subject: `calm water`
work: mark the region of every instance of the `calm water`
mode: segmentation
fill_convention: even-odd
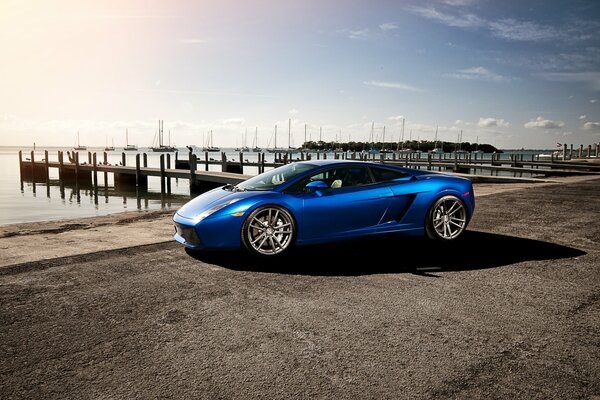
[[[189,184],[187,180],[171,180],[171,195],[160,195],[160,179],[156,177],[148,177],[148,192],[125,191],[116,191],[113,185],[112,174],[108,174],[108,190],[104,188],[103,174],[99,173],[99,189],[97,193],[89,187],[78,187],[74,185],[65,185],[62,191],[58,179],[58,169],[50,168],[50,184],[42,183],[21,182],[18,161],[18,151],[23,149],[24,157],[29,157],[30,148],[0,147],[0,221],[0,225],[27,222],[58,220],[72,218],[97,216],[127,211],[162,210],[176,209],[182,204],[189,200]],[[159,167],[160,153],[147,152],[149,167]],[[117,165],[121,160],[121,151],[108,152],[108,163]],[[48,148],[50,161],[57,160],[57,150],[67,151],[71,148]],[[135,165],[135,152],[127,152],[127,165]],[[531,154],[539,154],[541,151],[519,151],[518,154],[524,154],[525,159],[530,159]],[[257,160],[258,154],[248,153],[243,157],[251,162]],[[227,155],[228,159],[239,159],[238,153],[228,150]],[[253,175],[257,173],[256,168],[245,168],[245,174]],[[41,160],[44,156],[44,152],[37,150],[34,159]],[[87,152],[80,152],[80,161],[87,161]],[[274,154],[266,153],[266,162],[273,161]],[[220,171],[220,165],[210,165],[211,170]],[[92,152],[96,151],[100,155],[104,149],[89,148]],[[220,158],[220,153],[211,153],[211,157]],[[502,154],[502,158],[509,158],[511,152]],[[187,150],[183,149],[179,154],[186,157]],[[172,165],[174,165],[174,154],[172,154]],[[199,158],[203,159],[203,154],[199,154]],[[485,155],[487,159],[492,155]],[[146,148],[139,151],[144,152]]]

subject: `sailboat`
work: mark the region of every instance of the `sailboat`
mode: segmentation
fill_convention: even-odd
[[[408,154],[415,153],[416,151],[410,148],[405,148],[404,145],[405,122],[405,118],[403,118],[403,122],[401,136],[401,141],[402,145],[398,152],[402,154]],[[412,141],[412,129],[410,132],[410,139],[408,140]]]
[[[436,154],[443,154],[444,152],[443,148],[436,147],[438,146],[438,139],[437,141],[438,133],[438,126],[436,126],[436,129],[434,141],[434,149],[430,151],[431,153]]]
[[[455,154],[465,154],[469,152],[461,149],[462,144],[462,140],[463,132],[461,129],[458,139],[457,149],[455,150]]]
[[[257,144],[257,126],[255,129],[255,134],[253,142],[253,146],[252,151],[255,152],[262,152],[262,150]]]
[[[158,146],[154,146],[149,149],[154,152],[173,152],[177,150],[176,147],[170,145],[170,129],[169,132],[169,138],[168,145],[163,144],[163,133],[164,121],[160,120],[159,119],[158,141]]]
[[[367,152],[371,154],[375,154],[379,153],[379,149],[374,147],[374,122],[373,120],[372,124],[369,141],[371,144],[371,146]]]
[[[383,129],[382,142],[382,147],[380,151],[380,153],[384,154],[388,153],[392,153],[394,152],[390,149],[386,149],[385,146],[385,132],[386,128],[384,125]]]
[[[114,137],[112,140],[112,145],[110,146],[108,146],[108,138],[106,138],[106,147],[105,145],[104,151],[113,151],[115,150],[114,143]]]
[[[128,131],[126,127],[126,145],[123,149],[123,150],[128,151],[137,151],[138,149],[136,145],[132,144],[130,145],[128,142]]]
[[[274,132],[274,147],[266,150],[269,152],[272,153],[282,153],[286,152],[286,149],[277,147],[277,125],[275,125]]]
[[[82,146],[80,145],[79,136],[79,130],[77,133],[77,137],[76,144],[73,149],[76,150],[80,150],[84,151],[88,149],[87,148],[86,146]]]
[[[213,146],[213,133],[212,129],[207,137],[205,148],[204,146],[202,149],[202,151],[207,152],[219,152],[221,148]]]
[[[478,135],[476,138],[475,149],[476,150],[471,153],[473,154],[483,154],[484,152],[482,150],[478,149]]]
[[[288,132],[288,148],[287,152],[290,154],[297,153],[298,151],[298,149],[291,147],[291,118],[289,119]]]
[[[242,138],[242,147],[235,148],[234,151],[241,152],[246,152],[250,151],[249,147],[246,145],[247,133],[247,129],[246,127],[244,135]]]

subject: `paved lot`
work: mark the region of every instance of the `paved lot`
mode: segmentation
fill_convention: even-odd
[[[238,253],[191,255],[173,243],[153,244],[6,266],[0,269],[0,398],[112,399],[117,398],[338,398],[592,398],[600,396],[600,180],[592,181],[519,190],[479,198],[475,217],[463,242],[452,246],[435,245],[424,240],[391,239],[303,249],[276,263],[258,262]]]

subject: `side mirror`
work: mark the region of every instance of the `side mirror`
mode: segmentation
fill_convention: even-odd
[[[329,187],[328,186],[325,182],[321,181],[315,181],[308,183],[305,187],[307,192],[315,192],[319,190],[327,189]]]

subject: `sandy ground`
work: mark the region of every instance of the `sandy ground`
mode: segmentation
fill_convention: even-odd
[[[0,399],[54,398],[58,399],[135,398],[325,398],[344,399],[367,398],[482,398],[557,399],[600,398],[600,246],[600,179],[568,179],[559,184],[515,186],[483,185],[475,188],[478,197],[476,214],[463,240],[448,247],[419,239],[394,238],[303,248],[276,262],[257,261],[237,252],[189,254],[170,240],[171,230],[169,213],[132,214],[65,222],[4,227],[1,234],[0,303]]]

